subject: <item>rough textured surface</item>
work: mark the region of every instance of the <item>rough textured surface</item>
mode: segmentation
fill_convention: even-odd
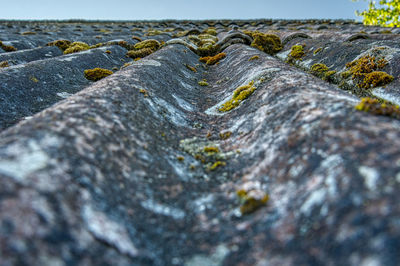
[[[400,186],[400,121],[357,111],[354,107],[359,101],[358,96],[339,88],[335,80],[330,83],[301,70],[320,62],[337,71],[371,47],[370,40],[355,40],[359,45],[349,46],[348,38],[362,30],[368,35],[376,36],[386,46],[396,48],[396,28],[388,39],[376,29],[342,21],[216,21],[212,22],[168,22],[89,24],[33,24],[29,27],[56,29],[69,36],[73,27],[87,33],[80,36],[89,38],[93,29],[119,29],[144,39],[166,40],[178,37],[181,44],[169,44],[148,56],[130,65],[95,83],[84,81],[82,64],[92,65],[97,52],[116,58],[104,64],[116,64],[127,51],[118,46],[106,47],[112,54],[106,54],[102,48],[0,69],[0,80],[5,84],[7,71],[29,71],[29,65],[47,70],[46,61],[56,62],[55,67],[76,66],[76,76],[51,85],[54,91],[79,84],[65,100],[57,99],[29,114],[38,113],[0,132],[0,265],[303,265],[398,265],[400,260],[399,190]],[[214,65],[200,63],[193,37],[183,36],[191,30],[200,32],[213,26],[221,40],[240,29],[271,31],[286,39],[284,48],[275,58],[249,46],[248,38],[233,34],[223,51],[227,56]],[[252,83],[256,90],[229,112],[221,112],[217,109],[232,97],[236,88]],[[241,201],[237,191],[244,191],[256,201],[269,195],[269,202],[248,214],[241,213]],[[390,95],[397,85],[396,53],[389,53],[386,71],[396,77],[393,83],[379,89]],[[305,41],[306,53],[302,61],[286,63],[291,46]],[[306,49],[323,45],[334,48],[314,54]],[[36,70],[35,77],[52,77],[48,72]],[[44,46],[30,34],[30,42]],[[155,30],[175,29],[155,35]],[[43,85],[37,90],[46,94],[47,87]],[[10,40],[23,42],[18,34]],[[6,84],[18,84],[19,78]],[[199,81],[206,81],[207,86],[200,86]],[[9,36],[2,31],[0,39]],[[75,58],[70,61],[60,61],[63,58]]]

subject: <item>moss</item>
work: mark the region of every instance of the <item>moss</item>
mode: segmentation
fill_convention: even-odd
[[[321,51],[322,51],[323,48],[320,47],[316,49],[315,50],[313,53],[315,55],[319,53]]]
[[[355,107],[356,110],[367,112],[376,115],[392,117],[398,119],[400,119],[400,110],[398,105],[396,105],[383,101],[383,103],[376,99],[368,97],[364,98],[362,98],[360,103],[356,106]]]
[[[371,87],[373,88],[379,86],[383,86],[393,81],[394,79],[394,77],[393,76],[381,71],[375,71],[370,73],[369,73],[366,75],[362,85],[363,88],[367,88]]]
[[[197,69],[194,67],[187,64],[185,64],[186,68],[187,68],[192,71],[196,73],[197,73]]]
[[[311,72],[316,73],[323,73],[328,71],[329,69],[325,64],[319,63],[315,63],[317,64],[312,65],[311,69],[310,67]]]
[[[255,198],[254,196],[250,196],[248,192],[247,191],[242,189],[243,190],[238,190],[236,193],[239,198],[241,204],[240,209],[241,214],[243,215],[250,214],[254,212],[260,208],[266,205],[269,199],[269,195],[265,194],[260,198]]]
[[[259,58],[259,56],[257,55],[253,56],[247,61],[249,61],[258,60]]]
[[[210,56],[202,57],[198,60],[201,62],[203,62],[207,64],[208,65],[213,65],[217,63],[221,60],[226,57],[226,53],[220,53],[214,56]]]
[[[389,83],[394,80],[394,77],[390,75],[385,72],[379,71],[378,70],[382,69],[386,66],[388,62],[383,58],[377,59],[373,56],[369,55],[366,55],[362,57],[347,64],[346,65],[352,75],[352,79],[356,82],[358,87],[361,88],[367,89],[388,84]]]
[[[255,33],[250,33],[250,35],[253,39],[253,41],[251,44],[251,46],[263,51],[268,54],[273,55],[277,53],[283,49],[282,43],[280,37],[274,34],[268,34],[257,32],[253,32]]]
[[[333,78],[336,73],[336,71],[330,71],[328,67],[324,64],[321,63],[317,63],[313,65],[312,66],[310,69],[310,73],[326,81],[333,81]]]
[[[47,43],[46,45],[49,46],[56,46],[63,51],[64,51],[71,45],[71,41],[67,40],[55,40],[55,41]]]
[[[104,44],[102,43],[97,43],[97,44],[89,46],[89,50],[90,49],[98,48],[104,46]]]
[[[221,161],[217,161],[211,165],[208,169],[208,170],[213,171],[219,167],[224,166],[226,166],[226,162]]]
[[[139,50],[131,50],[127,52],[126,56],[131,58],[134,59],[138,58],[142,58],[151,54],[154,52],[151,48],[143,48]]]
[[[69,54],[83,51],[91,49],[89,48],[91,47],[87,44],[83,42],[74,42],[69,45],[69,46],[64,52],[64,54]]]
[[[0,48],[1,48],[6,52],[13,52],[18,50],[14,47],[9,45],[5,45],[1,40],[0,43]]]
[[[305,55],[304,48],[304,46],[302,45],[294,45],[291,47],[291,51],[289,55],[289,56],[294,59],[299,60]]]
[[[159,35],[164,33],[164,31],[153,29],[149,29],[147,33],[146,32],[145,36],[152,36]]]
[[[0,64],[0,68],[10,67],[9,66],[8,61],[1,61]]]
[[[203,33],[215,36],[217,35],[217,32],[215,28],[209,28],[205,30],[204,29]]]
[[[203,151],[206,153],[212,153],[210,154],[214,153],[218,153],[219,151],[218,147],[212,146],[207,146],[205,147],[204,147]]]
[[[340,76],[344,79],[350,78],[349,77],[353,74],[349,71],[345,71],[341,73]]]
[[[84,71],[84,75],[86,79],[93,81],[97,81],[110,75],[114,73],[113,72],[109,70],[100,68],[96,68],[92,69],[89,69]]]
[[[110,54],[111,54],[111,51],[110,50],[106,50],[105,53]]]
[[[219,135],[220,139],[225,140],[231,137],[232,133],[231,131],[227,131],[225,132],[221,132]]]
[[[148,48],[154,51],[158,50],[160,48],[160,44],[157,40],[151,39],[149,39],[138,43],[134,45],[134,49],[139,50],[144,48]]]
[[[207,81],[203,79],[204,80],[202,80],[197,83],[201,86],[208,86],[209,85]]]
[[[182,162],[183,160],[184,162],[184,157],[182,156],[177,156],[177,160]]]
[[[236,88],[231,99],[218,108],[218,111],[222,112],[226,112],[231,110],[235,108],[240,105],[241,102],[246,99],[255,91],[256,87],[253,86],[254,82],[253,81],[246,85]]]

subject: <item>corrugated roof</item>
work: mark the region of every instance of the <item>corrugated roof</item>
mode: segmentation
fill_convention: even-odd
[[[398,203],[400,146],[398,99],[398,29],[382,29],[345,21],[258,21],[74,22],[0,22],[0,39],[5,50],[19,49],[12,52],[1,51],[0,61],[6,62],[0,70],[0,178],[0,264],[61,265],[314,265],[397,265],[400,232]],[[86,69],[106,68],[114,73],[97,81],[91,81]],[[74,49],[83,51],[63,54],[79,40]]]

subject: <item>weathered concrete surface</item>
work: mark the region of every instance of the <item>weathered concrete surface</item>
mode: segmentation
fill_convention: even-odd
[[[117,70],[128,60],[125,56],[126,50],[118,46],[107,46],[86,51],[33,62],[0,69],[0,130],[14,124],[25,117],[30,116],[46,108],[91,84],[91,82],[84,77],[84,70],[98,67]],[[111,53],[105,53],[108,49]]]
[[[225,50],[227,57],[214,66],[198,65],[198,56],[182,45],[170,45],[34,116],[0,133],[0,174],[2,183],[0,195],[0,254],[3,264],[60,265],[323,265],[398,265],[400,259],[398,254],[400,233],[398,199],[400,164],[400,121],[374,116],[353,110],[358,99],[327,83],[246,45],[232,45]],[[236,191],[241,190],[270,194],[270,200],[267,206],[250,215],[241,215]],[[201,149],[206,145],[219,147],[219,156],[227,164],[212,171],[194,158],[190,151],[196,145]],[[237,108],[227,113],[219,113],[216,109],[231,97],[235,88],[255,81],[256,91]],[[218,134],[227,131],[233,132],[230,138],[221,141]],[[197,82],[205,78],[210,86],[200,87]],[[196,66],[196,73],[184,65]],[[256,54],[260,59],[248,61]]]
[[[15,65],[22,64],[38,60],[46,59],[63,55],[62,51],[58,48],[54,46],[50,46],[48,47],[41,47],[37,48],[18,51],[10,53],[4,53],[0,55],[0,62],[5,61],[7,61],[9,66]]]

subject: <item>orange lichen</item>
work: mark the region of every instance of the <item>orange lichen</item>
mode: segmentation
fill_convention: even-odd
[[[208,65],[213,65],[217,63],[221,60],[226,57],[226,53],[220,53],[214,56],[208,56],[202,57],[198,60],[201,62],[203,62],[207,64]]]

